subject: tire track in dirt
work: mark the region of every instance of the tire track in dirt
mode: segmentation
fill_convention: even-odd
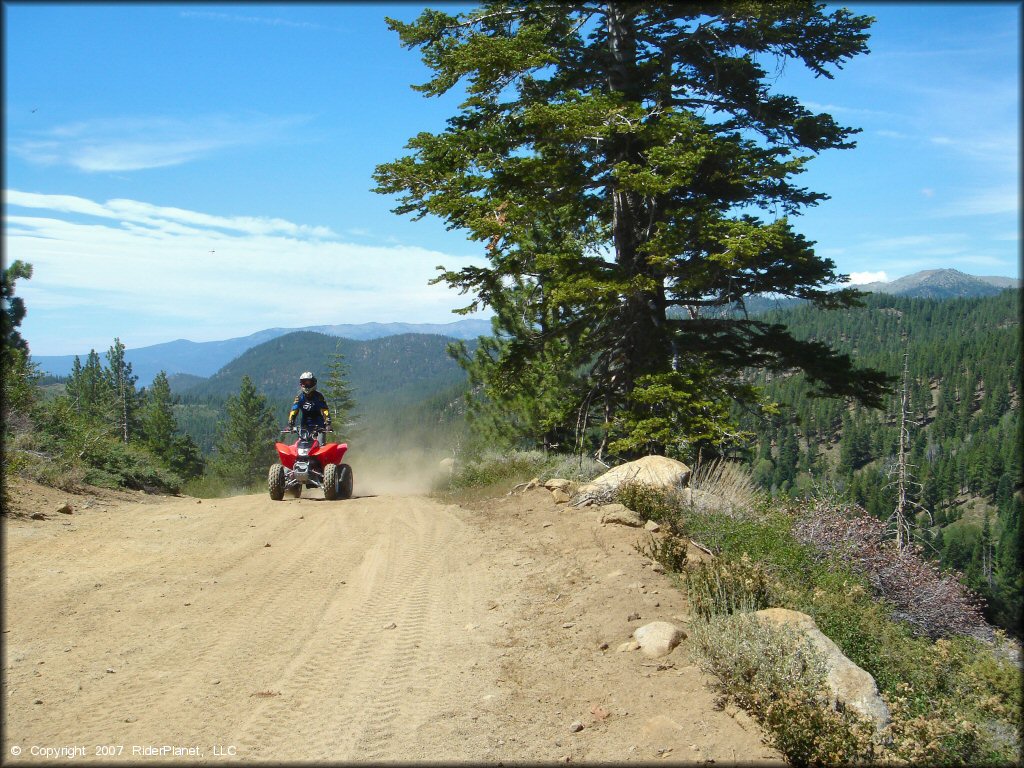
[[[423,647],[432,643],[427,617],[444,585],[443,569],[436,568],[452,550],[452,521],[442,512],[425,513],[414,510],[394,519],[356,568],[359,594],[324,623],[338,628],[335,635],[322,633],[313,638],[296,673],[286,670],[280,681],[292,694],[264,702],[247,729],[242,744],[288,759],[279,742],[283,734],[302,747],[296,757],[312,759],[387,758],[402,700],[430,688],[413,682],[420,674]]]
[[[207,607],[192,601],[200,601],[194,573],[173,588],[166,588],[164,579],[146,577],[161,560],[148,558],[141,567],[125,568],[120,562],[111,565],[104,579],[128,585],[108,591],[86,616],[113,615],[110,605],[132,605],[130,591],[138,597],[171,597],[157,602],[159,614],[147,605],[151,601],[137,598],[134,612],[115,608],[119,622],[100,632],[87,621],[75,629],[78,636],[101,635],[99,646],[108,646],[105,658],[97,658],[95,653],[78,672],[88,674],[91,661],[93,680],[83,692],[80,681],[74,705],[78,711],[71,736],[112,738],[118,731],[143,739],[162,740],[205,735],[205,728],[195,728],[204,701],[202,677],[222,667],[210,659],[236,654],[238,645],[250,622],[245,619],[253,604],[247,595],[226,605],[222,599]],[[275,588],[271,593],[271,606],[284,605],[288,597],[281,592],[305,560],[317,537],[311,537],[306,547],[301,540],[278,551],[288,553],[287,559],[268,568],[263,575]],[[218,581],[249,562],[257,550],[247,547],[229,557],[228,571],[223,569],[215,557],[205,564],[221,579],[204,579],[208,582]],[[175,711],[175,716],[147,722],[142,713]],[[113,658],[109,646],[125,645]],[[275,521],[270,531],[280,530],[284,521]],[[255,614],[258,622],[267,609]]]
[[[71,525],[5,518],[5,727],[0,752],[8,763],[40,762],[28,753],[12,760],[12,745],[98,744],[195,746],[204,752],[187,763],[318,761],[647,761],[666,758],[735,762],[738,755],[770,759],[756,732],[717,709],[684,642],[664,667],[613,649],[633,632],[632,614],[674,621],[686,611],[685,601],[635,553],[636,531],[599,525],[599,511],[559,508],[543,488],[466,508],[450,508],[425,497],[367,497],[329,503],[312,496],[273,503],[263,495],[217,500],[165,499],[76,514]],[[88,754],[90,760],[139,762],[128,750],[119,757]],[[215,745],[232,748],[230,759],[213,755]],[[599,719],[592,714],[598,704],[611,713]],[[586,727],[569,732],[573,720]]]
[[[16,577],[6,577],[12,615],[70,613],[61,632],[42,637],[17,622],[11,638],[20,649],[13,667],[8,665],[9,738],[17,741],[143,744],[233,744],[244,759],[284,760],[361,754],[388,755],[405,698],[436,694],[436,685],[420,680],[424,648],[431,648],[431,624],[439,619],[448,559],[469,541],[460,522],[440,505],[425,499],[367,498],[329,504],[314,498],[274,504],[262,497],[239,497],[210,503],[197,515],[193,500],[173,500],[130,508],[132,517],[106,514],[76,520],[78,530],[40,541],[26,537],[7,549]],[[71,592],[58,573],[33,587],[29,564],[43,560],[62,536],[65,572],[75,575]],[[47,663],[63,662],[58,674],[43,676],[29,666],[41,655]],[[72,655],[62,655],[58,646],[74,637]]]

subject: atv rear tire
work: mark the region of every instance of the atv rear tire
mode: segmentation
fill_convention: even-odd
[[[330,500],[335,500],[338,496],[338,465],[330,464],[325,466],[323,476],[323,490],[325,499]]]
[[[294,486],[294,487],[290,489],[291,496],[297,499],[301,497],[303,484],[299,483]]]
[[[276,501],[282,500],[284,495],[285,475],[285,470],[282,464],[276,463],[269,468],[268,477],[268,487],[270,498]]]
[[[346,464],[341,464],[339,467],[339,485],[338,496],[342,499],[350,499],[353,494],[353,490],[354,480],[352,468]]]

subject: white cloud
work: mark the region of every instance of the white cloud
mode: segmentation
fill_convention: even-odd
[[[850,273],[850,285],[861,285],[874,282],[889,282],[886,271],[878,271],[876,272],[854,272]]]
[[[967,191],[960,199],[940,208],[933,212],[934,216],[944,218],[982,216],[1012,214],[1018,214],[1020,210],[1020,192],[1016,186],[1007,185]]]
[[[310,120],[304,116],[273,117],[259,116],[242,119],[217,116],[200,116],[186,121],[161,117],[102,119],[57,126],[41,132],[10,137],[10,150],[30,162],[42,165],[67,165],[86,172],[124,172],[180,165],[228,148],[265,143]]]
[[[97,202],[73,196],[33,194],[12,190],[6,192],[5,251],[9,259],[20,259],[34,265],[33,278],[17,286],[30,311],[23,328],[35,354],[66,354],[82,352],[79,348],[67,349],[67,318],[99,315],[116,328],[127,347],[184,337],[199,341],[241,336],[265,328],[376,321],[449,322],[459,319],[450,312],[469,301],[443,285],[429,286],[439,263],[456,269],[467,260],[415,246],[373,246],[340,241],[328,228],[253,217],[223,217],[129,200]],[[93,346],[109,345],[110,333],[97,330]],[[40,209],[41,215],[23,215],[10,208]],[[80,337],[86,328],[75,328]]]
[[[300,225],[281,219],[252,217],[225,217],[201,213],[173,207],[159,206],[127,199],[113,199],[101,204],[76,196],[29,193],[16,190],[5,190],[4,197],[5,204],[18,207],[44,209],[61,213],[71,213],[117,220],[125,224],[132,223],[145,225],[172,233],[201,232],[202,228],[213,229],[226,229],[245,234],[260,235],[282,234],[301,237],[331,238],[336,236],[328,227]],[[17,221],[19,217],[12,217],[11,221]]]

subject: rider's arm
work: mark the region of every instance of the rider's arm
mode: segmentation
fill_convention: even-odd
[[[331,423],[329,409],[326,399],[322,393],[318,392],[319,396],[319,405],[324,421],[325,426],[329,428]]]
[[[297,395],[290,410],[288,417],[288,423],[289,427],[294,427],[297,416],[299,411],[301,395]]]

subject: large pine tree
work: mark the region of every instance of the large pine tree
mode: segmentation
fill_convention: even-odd
[[[793,182],[810,158],[827,149],[852,147],[854,130],[840,126],[827,114],[813,112],[788,95],[771,93],[772,72],[794,60],[827,79],[849,59],[865,51],[870,18],[811,2],[691,4],[592,2],[491,2],[465,15],[426,10],[413,24],[389,20],[406,47],[420,49],[433,77],[417,89],[433,97],[464,83],[467,97],[441,134],[419,133],[408,144],[411,154],[376,168],[377,192],[398,195],[396,212],[438,216],[485,246],[490,265],[443,272],[439,279],[475,296],[468,309],[495,308],[501,343],[481,360],[483,392],[515,389],[522,373],[538,362],[555,367],[574,400],[577,424],[586,423],[584,410],[595,409],[605,438],[616,435],[622,453],[671,451],[672,446],[653,436],[679,419],[709,426],[699,414],[720,410],[721,395],[750,399],[755,393],[740,384],[740,374],[750,367],[803,370],[822,393],[878,405],[888,380],[819,342],[795,340],[785,328],[723,311],[762,291],[805,298],[824,308],[856,302],[854,291],[829,290],[845,280],[790,224],[788,217],[827,198]],[[703,429],[711,443],[727,441],[730,428]],[[693,413],[660,407],[659,393]],[[536,418],[544,433],[552,433],[550,419]]]

